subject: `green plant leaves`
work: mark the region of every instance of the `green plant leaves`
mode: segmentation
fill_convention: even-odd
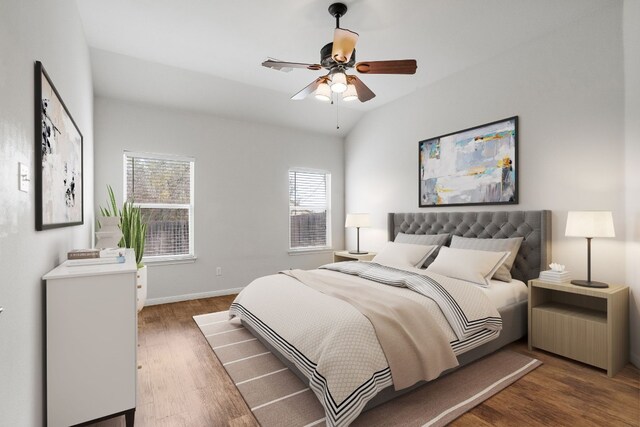
[[[117,204],[113,190],[111,186],[107,186],[109,198],[107,208],[100,207],[100,211],[103,216],[120,216],[120,228],[123,234],[123,237],[119,244],[119,247],[131,248],[134,249],[137,266],[139,268],[143,267],[142,259],[145,245],[147,225],[144,220],[142,212],[140,207],[135,206],[133,200],[129,200],[124,203],[121,210],[119,210]]]

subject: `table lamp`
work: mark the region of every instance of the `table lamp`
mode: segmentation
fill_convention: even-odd
[[[608,211],[570,211],[568,212],[565,236],[576,237],[585,237],[587,240],[587,280],[573,280],[570,282],[574,285],[597,288],[607,288],[608,284],[591,280],[591,239],[594,237],[615,237],[612,212]]]
[[[366,254],[369,252],[361,252],[359,248],[359,229],[362,227],[370,227],[370,218],[368,213],[352,213],[346,215],[345,227],[348,228],[352,227],[356,227],[357,231],[357,247],[356,251],[349,251],[350,254]]]

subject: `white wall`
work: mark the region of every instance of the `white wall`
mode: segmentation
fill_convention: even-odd
[[[640,0],[625,0],[623,8],[624,12],[623,24],[625,79],[625,185],[627,234],[627,257],[626,282],[631,288],[631,311],[630,316],[633,327],[631,334],[631,354],[633,363],[640,368],[640,235],[640,166],[640,101],[640,24]]]
[[[43,1],[27,0],[3,0],[0,4],[0,168],[0,304],[5,310],[0,316],[0,426],[43,426],[44,410],[43,372],[44,358],[44,288],[41,276],[58,264],[60,259],[66,257],[66,251],[75,247],[88,247],[91,241],[91,218],[93,213],[93,95],[88,51],[74,0]],[[34,183],[34,63],[37,59],[42,62],[78,125],[84,137],[84,215],[85,225],[35,232]],[[29,165],[31,173],[30,192],[18,192],[18,161]]]
[[[622,28],[622,2],[499,56],[487,59],[485,63],[451,76],[402,99],[372,112],[363,118],[347,137],[345,148],[345,203],[347,212],[372,212],[374,228],[361,231],[361,247],[376,251],[386,240],[386,212],[429,210],[418,208],[418,184],[417,175],[418,141],[515,115],[519,115],[519,204],[506,206],[429,208],[450,211],[477,210],[510,210],[548,209],[553,211],[553,259],[566,265],[576,279],[586,277],[586,245],[584,239],[564,237],[567,210],[613,210],[617,238],[593,241],[592,273],[595,280],[625,283],[629,277],[625,272],[626,215],[625,210],[625,145]],[[347,246],[353,245],[356,235],[347,233]],[[628,189],[627,198],[637,197],[637,184],[634,190]],[[639,332],[637,321],[632,332],[637,336]],[[428,70],[429,64],[422,64],[420,70]],[[629,150],[634,144],[630,141],[626,145]]]
[[[289,268],[312,268],[331,261],[331,253],[288,255],[288,168],[303,167],[327,170],[332,174],[332,240],[335,248],[343,248],[344,212],[343,142],[341,138],[324,136],[286,128],[221,118],[216,116],[97,97],[95,105],[96,171],[96,205],[106,204],[106,184],[112,185],[118,200],[122,201],[122,150],[188,155],[195,157],[195,246],[197,259],[195,263],[172,265],[149,265],[148,296],[154,303],[225,293],[245,286],[257,277]],[[219,265],[224,275],[217,277],[215,271]]]

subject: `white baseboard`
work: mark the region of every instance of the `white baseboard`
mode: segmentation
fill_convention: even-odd
[[[635,367],[640,368],[640,356],[636,354],[632,353],[630,355],[630,361]]]
[[[186,294],[174,296],[157,298],[149,299],[146,300],[145,306],[149,306],[163,304],[185,301],[206,298],[226,295],[235,294],[241,291],[243,287],[238,288],[234,288],[230,289],[206,292],[200,293]]]

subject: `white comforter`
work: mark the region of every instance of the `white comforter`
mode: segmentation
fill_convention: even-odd
[[[314,290],[291,277],[280,274],[258,278],[240,293],[230,308],[230,317],[238,316],[268,341],[309,378],[311,388],[325,408],[327,425],[347,425],[357,417],[367,403],[380,391],[393,383],[388,364],[370,321],[349,303]],[[428,275],[446,290],[446,297],[429,298],[409,288],[392,286],[349,275],[350,279],[362,282],[364,288],[372,286],[403,296],[429,308],[438,326],[447,337],[455,354],[459,354],[497,337],[501,328],[499,313],[481,288],[466,282],[417,270],[408,275]],[[465,312],[462,318],[474,319],[489,318],[494,319],[487,328],[475,328],[473,320],[466,329],[453,317],[451,307],[443,307],[441,299],[453,299],[454,310]],[[357,262],[328,265],[324,267],[348,268],[351,264],[356,275],[366,264]],[[344,273],[322,269],[318,274],[344,277]],[[406,273],[401,270],[390,271],[392,281]],[[380,269],[373,276],[387,274]]]

